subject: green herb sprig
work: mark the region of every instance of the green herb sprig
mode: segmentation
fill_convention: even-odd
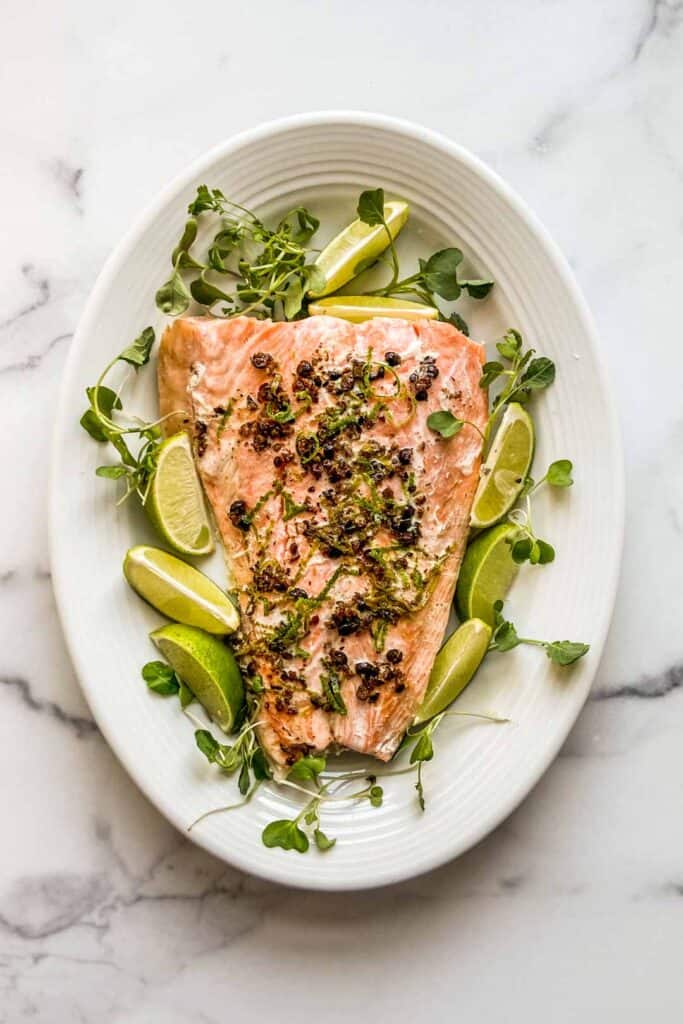
[[[238,787],[240,792],[244,797],[248,794],[253,784],[257,787],[262,782],[272,777],[266,757],[255,736],[255,724],[247,721],[239,731],[237,738],[232,745],[219,743],[207,729],[199,729],[195,731],[195,741],[198,748],[211,764],[215,765],[229,776],[239,770]]]
[[[534,391],[542,390],[550,386],[555,378],[555,364],[548,357],[535,357],[535,350],[531,348],[525,350],[522,335],[514,329],[509,329],[496,347],[499,354],[509,364],[507,368],[501,361],[490,361],[484,364],[480,381],[480,388],[486,388],[499,379],[503,380],[503,387],[493,400],[489,421],[486,430],[486,439],[490,438],[494,426],[506,405],[513,401],[523,404],[527,402]]]
[[[490,651],[506,652],[522,644],[543,648],[547,657],[555,664],[565,667],[573,664],[588,653],[590,645],[584,643],[564,640],[560,640],[548,642],[519,636],[515,625],[503,616],[503,602],[499,601],[494,604],[494,613],[495,617],[494,630],[489,648]]]
[[[468,420],[460,419],[448,410],[439,410],[431,413],[427,418],[427,424],[428,428],[437,433],[444,439],[449,439],[455,436],[466,426],[470,426],[483,438],[484,434],[476,424]]]
[[[527,561],[534,566],[552,563],[555,558],[554,548],[546,541],[536,536],[532,525],[531,506],[531,498],[543,484],[559,489],[565,489],[573,485],[573,463],[567,459],[560,459],[551,463],[543,477],[537,482],[528,476],[520,497],[524,504],[524,508],[517,507],[508,514],[507,519],[518,527],[518,531],[509,538],[512,558],[519,565]]]
[[[399,262],[393,238],[384,216],[384,190],[380,188],[362,192],[357,209],[359,219],[370,226],[383,224],[387,232],[392,270],[391,279],[384,285],[363,294],[389,297],[414,295],[427,305],[439,307],[438,298],[451,302],[457,300],[465,290],[474,299],[484,299],[489,293],[495,282],[482,279],[458,279],[458,268],[464,257],[460,249],[452,247],[437,251],[427,259],[418,259],[418,271],[401,279]],[[464,320],[456,314],[448,317],[441,313],[442,320],[449,320],[459,329],[468,335],[469,331]],[[369,265],[361,265],[355,269],[358,274],[377,261],[371,261]]]
[[[342,786],[358,780],[358,774],[353,772],[343,775],[333,776],[324,781],[321,777],[326,767],[326,759],[320,756],[308,756],[302,758],[293,765],[286,780],[280,784],[291,785],[305,793],[311,792],[291,780],[310,782],[316,789],[295,819],[280,819],[270,823],[263,829],[262,840],[266,847],[279,847],[286,850],[294,849],[303,854],[310,848],[310,835],[319,851],[326,852],[335,845],[336,839],[328,837],[321,829],[320,810],[327,802],[352,801],[357,802],[366,801],[373,807],[382,806],[383,790],[378,784],[374,775],[365,776],[366,785],[360,790],[349,793],[329,792],[332,786]]]
[[[458,279],[458,268],[464,258],[459,248],[451,247],[437,251],[428,258],[418,260],[419,271],[399,280],[400,269],[394,241],[384,215],[385,196],[383,188],[363,191],[359,199],[357,210],[359,220],[371,226],[382,224],[385,228],[389,242],[389,250],[393,271],[390,282],[366,294],[389,296],[404,294],[415,294],[427,304],[435,306],[435,295],[449,301],[456,301],[465,289],[472,298],[483,299],[488,295],[493,285],[493,281],[481,279]],[[365,267],[358,267],[355,272],[360,273]]]
[[[195,698],[193,693],[170,666],[160,661],[152,661],[144,665],[141,673],[150,691],[162,696],[178,695],[181,705],[183,709],[193,702]]]
[[[117,363],[122,362],[132,366],[135,371],[148,364],[155,338],[153,327],[146,327],[137,338],[107,365],[94,386],[86,389],[89,406],[80,419],[81,426],[98,443],[111,443],[120,457],[119,463],[99,466],[95,471],[98,476],[109,479],[124,479],[127,488],[120,502],[125,500],[135,492],[142,503],[146,502],[162,439],[160,427],[161,420],[147,422],[137,419],[127,425],[122,425],[113,418],[115,412],[122,411],[120,391],[114,391],[103,383],[108,374]],[[139,445],[137,451],[131,450],[129,438],[137,438]]]
[[[228,317],[240,315],[294,319],[301,314],[306,291],[324,286],[320,272],[308,258],[316,252],[306,246],[319,226],[319,220],[303,206],[289,211],[272,230],[248,209],[226,198],[220,190],[201,185],[188,208],[190,217],[171,257],[172,275],[156,292],[156,304],[165,315],[176,316],[186,312],[193,300],[213,313]],[[198,233],[199,218],[206,214],[217,216],[220,222],[203,260],[190,252]],[[226,290],[218,285],[211,275],[233,278],[231,289]],[[187,284],[182,272],[194,272],[194,277]]]

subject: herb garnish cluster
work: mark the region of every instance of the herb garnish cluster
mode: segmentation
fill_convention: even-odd
[[[243,805],[273,773],[256,735],[259,713],[269,699],[282,714],[297,715],[304,706],[343,716],[347,711],[341,688],[352,678],[357,699],[373,705],[387,692],[399,696],[406,689],[402,650],[385,646],[390,626],[425,606],[448,552],[429,552],[422,543],[421,520],[425,505],[412,449],[363,437],[378,422],[400,426],[410,421],[440,375],[435,358],[427,356],[405,380],[397,352],[368,353],[341,369],[303,360],[288,383],[270,353],[256,353],[251,362],[263,375],[262,387],[249,400],[253,416],[240,427],[241,442],[273,462],[273,484],[251,508],[238,498],[226,513],[249,547],[254,572],[246,611],[279,612],[279,621],[241,636],[239,650],[248,692],[247,706],[234,743],[222,744],[205,728],[195,730],[196,745],[209,762],[226,775],[236,775]],[[323,287],[311,242],[320,222],[305,206],[292,209],[273,228],[216,189],[201,185],[188,209],[189,218],[171,256],[171,275],[156,292],[156,305],[166,316],[182,316],[194,302],[213,315],[293,320],[307,316],[308,294]],[[98,476],[125,481],[124,499],[134,492],[145,504],[154,475],[161,438],[161,421],[119,420],[124,414],[121,393],[103,382],[118,362],[137,369],[148,364],[155,334],[149,326],[109,364],[87,395],[89,405],[80,422],[95,441],[113,445],[120,462],[98,467]],[[492,280],[460,277],[463,252],[452,246],[418,261],[418,270],[403,276],[395,243],[385,219],[383,189],[362,192],[356,212],[363,223],[386,228],[386,254],[355,268],[357,276],[381,263],[390,271],[386,283],[360,294],[388,297],[414,296],[466,334],[469,328],[457,313],[440,309],[465,294],[483,300],[493,286]],[[326,759],[300,746],[287,752],[288,774],[278,782],[306,794],[306,803],[295,818],[271,822],[262,834],[265,846],[307,852],[312,842],[322,852],[336,844],[321,828],[321,810],[331,802],[349,800],[380,806],[384,795],[376,774],[327,775]],[[511,329],[497,345],[499,359],[484,364],[481,387],[499,386],[483,440],[487,445],[506,404],[525,401],[554,382],[555,364],[525,347],[520,333]],[[541,481],[526,480],[520,507],[508,515],[519,529],[511,541],[511,555],[517,563],[545,564],[554,560],[553,546],[534,535],[530,499],[542,484],[565,489],[573,484],[570,460],[553,461]],[[506,652],[522,644],[540,647],[552,662],[566,667],[586,654],[588,645],[565,641],[545,642],[520,636],[498,602],[490,651]],[[433,735],[452,710],[407,733],[400,750],[409,750],[409,767],[385,770],[384,777],[414,771],[419,807],[426,809],[422,767],[434,757]],[[318,690],[308,690],[303,669],[307,661],[306,636],[322,618],[340,640],[322,659]],[[177,696],[187,714],[194,695],[167,664],[154,660],[141,670],[149,690],[161,696]],[[274,501],[283,522],[298,520],[303,525],[287,564],[275,560],[269,547],[269,508]],[[300,585],[307,565],[317,551],[339,564],[320,592],[311,595]],[[219,443],[239,403],[237,395],[215,410],[194,441],[200,455],[211,430]],[[445,408],[430,413],[426,425],[446,443],[472,424]],[[343,638],[365,630],[372,636],[376,659],[352,663],[343,650]],[[338,580],[362,576],[368,586],[342,599],[334,591]],[[315,498],[294,496],[291,475],[308,478]],[[276,681],[265,686],[259,669],[266,663]]]

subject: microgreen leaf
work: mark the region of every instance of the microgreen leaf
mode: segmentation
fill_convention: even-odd
[[[449,301],[457,300],[460,295],[461,289],[457,279],[457,268],[463,258],[462,252],[458,248],[451,247],[434,253],[426,262],[421,261],[421,278],[428,290]]]
[[[272,777],[272,773],[269,766],[265,753],[259,746],[252,756],[251,765],[256,781],[264,781]]]
[[[550,660],[561,666],[567,666],[572,664],[581,658],[588,652],[590,645],[578,642],[562,641],[555,641],[545,645],[546,654]]]
[[[92,407],[94,400],[95,387],[90,387],[85,390],[92,406],[82,414],[80,424],[93,439],[99,442],[104,442],[108,440],[109,436],[100,420]],[[113,410],[121,408],[121,401],[113,390],[101,384],[97,389],[97,400],[100,411],[106,418],[110,418]]]
[[[546,476],[546,480],[552,487],[565,488],[572,486],[573,482],[572,473],[573,466],[571,461],[566,459],[554,461],[549,467]]]
[[[242,763],[238,780],[238,787],[240,792],[243,796],[247,794],[250,786],[250,772],[248,760],[244,759]]]
[[[443,439],[448,439],[460,432],[464,425],[464,421],[457,418],[449,410],[440,410],[431,413],[427,418],[427,426],[433,431],[439,434]]]
[[[212,307],[216,302],[220,301],[232,303],[232,297],[200,276],[191,283],[190,290],[193,299],[200,304],[208,308]]]
[[[223,213],[225,198],[222,192],[218,189],[210,189],[205,185],[200,185],[197,189],[197,194],[193,202],[188,205],[188,213],[194,216],[206,211],[213,211],[219,213]]]
[[[480,300],[485,298],[489,293],[494,285],[494,281],[479,279],[474,279],[470,280],[461,280],[459,283],[461,288],[465,289],[471,297]]]
[[[369,791],[369,795],[368,797],[370,802],[373,807],[379,807],[382,805],[384,792],[382,787],[378,785],[372,785]]]
[[[128,474],[129,468],[121,464],[116,465],[104,465],[96,468],[95,472],[98,477],[110,479],[118,479]]]
[[[483,364],[479,386],[483,389],[489,387],[491,383],[497,379],[504,371],[504,367],[500,362],[494,361],[490,361]]]
[[[496,347],[501,356],[511,361],[515,360],[522,350],[523,340],[521,335],[516,329],[509,329],[505,334],[502,341],[497,343]]]
[[[434,753],[430,730],[426,728],[420,735],[411,753],[410,760],[411,765],[417,762],[428,761],[432,759]]]
[[[97,402],[99,409],[106,417],[111,417],[112,411],[122,409],[122,404],[116,392],[109,388],[100,384],[98,388],[90,387],[86,388],[86,394],[92,406],[94,404],[95,394],[97,390]]]
[[[385,222],[384,211],[384,191],[381,187],[373,190],[366,190],[360,195],[357,208],[358,217],[365,223],[371,226],[382,224]]]
[[[210,763],[214,763],[220,747],[220,745],[208,730],[197,730],[194,735],[197,747],[205,756]]]
[[[187,310],[190,304],[190,294],[178,270],[174,270],[172,276],[156,291],[155,301],[158,308],[165,314],[171,316],[178,316]]]
[[[447,322],[453,326],[466,336],[469,337],[469,327],[467,323],[458,313],[454,311],[447,317]]]
[[[278,225],[278,231],[287,231],[294,242],[298,245],[303,245],[313,236],[319,227],[320,221],[304,207],[300,206],[290,211],[282,219]]]
[[[206,265],[197,260],[185,250],[178,253],[175,266],[178,269],[192,270],[197,269],[202,270],[207,269]]]
[[[326,760],[324,757],[308,755],[301,758],[295,762],[288,774],[288,778],[297,779],[304,781],[311,780],[315,781],[318,775],[325,770],[326,764]]]
[[[162,661],[153,661],[144,665],[142,669],[142,676],[146,683],[149,689],[158,694],[164,696],[172,695],[178,693],[180,686],[180,682],[174,670]]]
[[[314,264],[310,264],[305,267],[306,290],[317,293],[323,290],[326,284],[326,278],[324,273],[319,267]]]
[[[235,746],[219,744],[208,730],[195,730],[195,739],[197,746],[210,763],[214,763],[223,770],[229,773],[235,771],[241,761],[239,749]]]
[[[518,636],[514,625],[510,622],[505,620],[502,613],[503,601],[496,601],[494,605],[494,630],[491,644],[491,648],[501,652],[507,651],[521,644],[544,648],[547,656],[550,660],[561,666],[566,666],[572,664],[587,653],[589,649],[589,645],[583,643],[567,641],[561,641],[547,642]]]
[[[270,823],[262,831],[262,842],[268,848],[280,847],[285,850],[295,850],[303,854],[309,849],[309,841],[306,835],[298,826],[296,820],[279,819]]]
[[[546,357],[539,357],[531,360],[521,378],[519,386],[527,390],[540,390],[545,388],[552,384],[555,378],[555,365],[552,360]]]
[[[545,541],[537,538],[534,543],[532,550],[529,557],[530,564],[538,564],[542,565],[552,563],[555,558],[555,552],[553,547]]]
[[[148,326],[141,333],[131,344],[122,351],[118,357],[119,360],[124,361],[136,368],[146,365],[150,358],[151,350],[155,340],[155,333],[152,327]],[[98,404],[102,405],[98,395]]]
[[[171,262],[174,269],[176,268],[179,257],[183,253],[189,254],[189,250],[196,238],[197,234],[197,220],[191,217],[186,223],[183,233],[178,243],[172,253]]]
[[[328,838],[319,827],[314,830],[314,839],[317,847],[322,853],[332,848],[336,843],[336,838],[332,839]]]
[[[510,650],[517,646],[521,643],[514,625],[508,621],[503,621],[496,630],[493,639],[495,646],[498,651],[503,652]]]
[[[304,289],[302,281],[300,277],[296,276],[291,278],[287,286],[284,301],[284,315],[287,320],[291,320],[298,314],[301,309],[304,295]]]
[[[533,542],[532,538],[526,536],[513,542],[511,546],[511,555],[515,564],[521,564],[529,559],[533,546]]]

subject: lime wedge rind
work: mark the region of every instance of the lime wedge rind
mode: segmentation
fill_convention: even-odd
[[[182,554],[197,556],[208,554],[215,549],[206,504],[194,461],[190,439],[184,431],[172,436],[162,443],[159,450],[156,468],[145,507],[151,521],[164,541],[175,551]]]
[[[331,240],[315,260],[315,265],[325,277],[325,286],[318,290],[309,292],[309,297],[318,298],[328,295],[337,290],[354,278],[359,272],[358,268],[381,255],[389,245],[389,239],[384,225],[368,225],[358,219],[350,224]],[[398,199],[384,204],[384,215],[392,240],[395,239],[407,220],[409,212],[408,204]]]
[[[197,569],[168,553],[148,545],[137,545],[129,550],[124,559],[123,568],[124,576],[133,589],[145,600],[164,615],[180,623],[196,627],[217,635],[226,635],[235,631],[239,624],[239,615],[233,603],[220,587]]]
[[[423,701],[415,716],[414,724],[420,724],[427,721],[443,711],[461,694],[475,674],[487,652],[493,631],[490,626],[478,618],[472,618],[461,624],[458,628],[448,639],[437,654]]]
[[[355,323],[360,323],[375,317],[410,320],[427,319],[436,319],[439,315],[438,308],[410,301],[378,296],[343,296],[324,298],[309,304],[308,310],[310,315],[323,315],[334,316]]]
[[[533,422],[527,411],[519,403],[511,403],[506,409],[488,455],[481,469],[479,483],[472,506],[471,524],[474,529],[485,529],[500,521],[514,505],[522,490],[533,459],[535,443],[535,434]]]
[[[152,632],[150,637],[171,666],[205,709],[212,720],[226,733],[231,732],[244,705],[244,689],[240,671],[232,651],[216,637],[194,627],[182,624],[171,624]]]
[[[504,523],[492,527],[477,536],[468,547],[462,564],[456,590],[456,608],[461,621],[477,617],[492,627],[495,618],[493,606],[496,601],[504,599],[519,569],[512,558],[509,540],[517,533],[519,528],[514,523]]]

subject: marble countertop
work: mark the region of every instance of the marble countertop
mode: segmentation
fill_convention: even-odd
[[[679,0],[527,0],[456,5],[445,0],[324,3],[128,2],[106,5],[68,0],[13,7],[4,18],[1,192],[5,243],[0,254],[0,386],[4,492],[0,556],[0,753],[4,790],[0,875],[0,1020],[63,1024],[217,1024],[225,1019],[450,1021],[571,1024],[576,1021],[641,1022],[648,1010],[659,1024],[681,1021],[680,953],[683,930],[683,745],[683,651],[679,591],[683,575],[683,419],[680,400],[680,282],[683,271],[683,3]],[[624,428],[628,487],[626,547],[613,627],[591,699],[556,762],[519,810],[477,849],[433,874],[387,890],[340,896],[289,891],[230,870],[175,832],[129,781],[91,720],[66,653],[51,591],[45,516],[49,444],[61,371],[78,317],[103,261],[124,230],[165,181],[213,143],[259,121],[305,109],[368,108],[413,119],[451,135],[497,169],[538,212],[571,261],[597,320]]]

